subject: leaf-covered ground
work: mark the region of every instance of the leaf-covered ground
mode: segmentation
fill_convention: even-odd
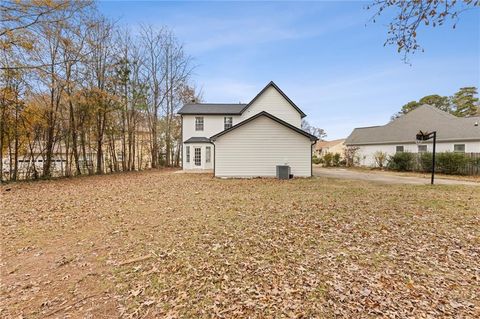
[[[480,188],[472,186],[405,186],[320,178],[283,181],[262,179],[244,180],[220,180],[201,174],[189,175],[158,171],[6,185],[1,188],[1,274],[0,317],[50,318],[59,317],[105,318],[109,317],[170,318],[315,318],[350,317],[432,318],[436,317],[475,318],[480,316]]]

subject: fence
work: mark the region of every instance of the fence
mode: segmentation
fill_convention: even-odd
[[[436,153],[436,167],[435,171],[439,173],[462,175],[480,175],[480,153],[455,153],[448,152],[444,153]],[[413,163],[413,171],[426,172],[431,171],[432,157],[432,153],[415,153]]]

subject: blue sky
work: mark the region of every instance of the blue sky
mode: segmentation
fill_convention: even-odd
[[[194,60],[196,67],[192,81],[202,90],[205,102],[247,102],[272,79],[307,115],[306,119],[313,125],[324,128],[328,134],[327,139],[334,139],[348,136],[354,127],[384,124],[403,104],[430,94],[452,95],[460,87],[480,84],[480,9],[471,10],[463,15],[454,30],[449,26],[419,30],[418,38],[426,52],[413,55],[410,60],[412,65],[403,63],[395,48],[382,46],[386,37],[388,17],[381,19],[374,24],[368,21],[373,13],[363,8],[370,2],[357,1],[265,2],[230,2],[102,1],[99,5],[100,10],[109,17],[133,28],[140,24],[149,24],[159,27],[165,25],[173,30]]]

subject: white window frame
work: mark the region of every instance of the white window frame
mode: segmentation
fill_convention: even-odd
[[[454,149],[453,149],[455,153],[465,153],[465,144],[454,144]],[[456,148],[460,146],[461,148],[462,146],[462,150],[457,150]]]
[[[201,166],[201,147],[194,147],[194,165],[197,166]]]
[[[233,117],[229,116],[230,117],[224,117],[224,130],[226,130],[232,127],[233,125]],[[229,119],[229,122],[227,122],[227,119]]]
[[[427,145],[421,144],[422,145],[418,145],[417,152],[420,153],[424,153],[428,152],[428,148]],[[421,147],[425,149],[424,150],[420,150]]]
[[[190,146],[186,146],[186,162],[189,163],[190,163]]]
[[[206,163],[210,163],[211,161],[211,146],[206,146],[205,157],[205,161]]]
[[[204,131],[204,117],[195,117],[195,131]]]
[[[397,145],[396,148],[396,153],[401,153],[405,151],[405,149],[403,145]],[[401,148],[401,150],[398,149]]]

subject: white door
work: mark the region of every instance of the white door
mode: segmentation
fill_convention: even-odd
[[[195,147],[194,150],[194,162],[195,168],[201,168],[202,163],[201,158],[201,148],[199,147]]]

